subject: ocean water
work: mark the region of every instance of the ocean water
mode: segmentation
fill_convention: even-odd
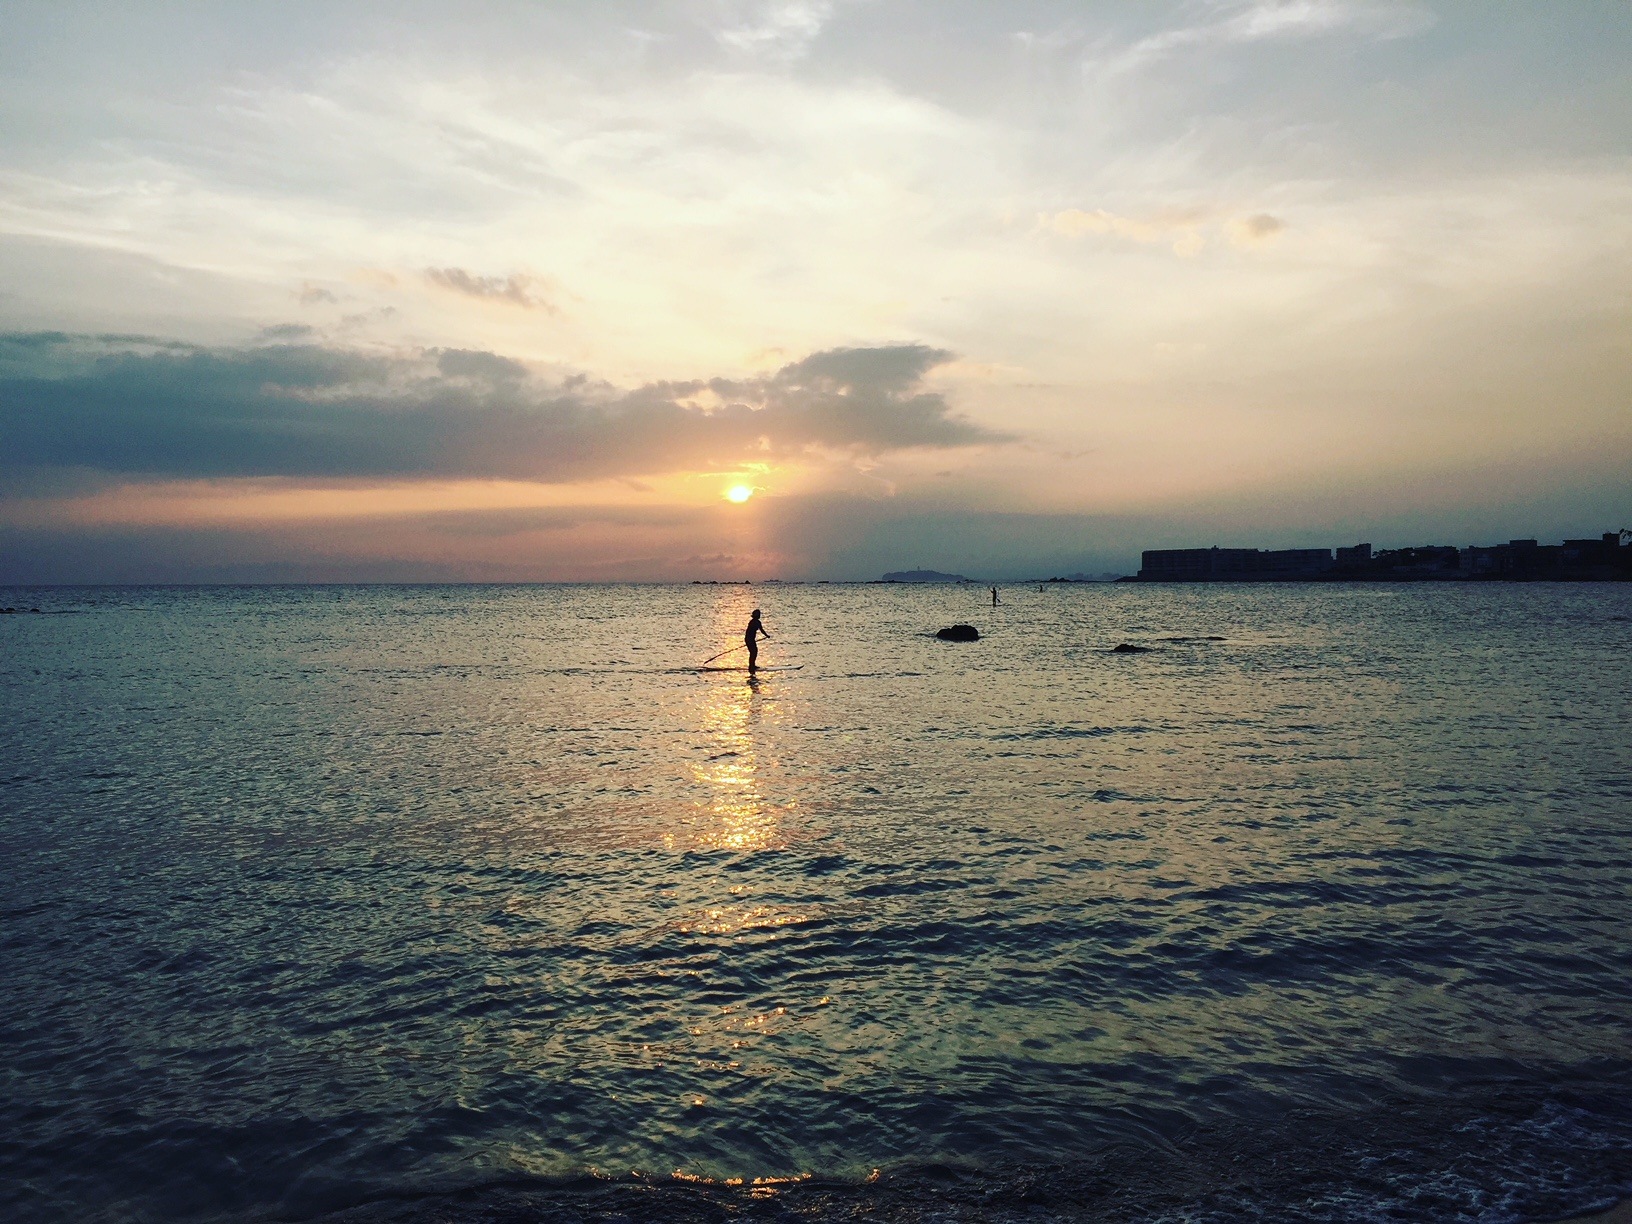
[[[1632,1192],[1632,586],[1012,587],[993,609],[981,588],[823,585],[6,589],[0,603],[42,611],[0,617],[0,982],[0,1217],[16,1221],[933,1219],[937,1220],[1552,1220]],[[693,669],[736,640],[753,605],[765,609],[767,675]],[[929,634],[958,620],[981,628],[980,643],[942,643]]]

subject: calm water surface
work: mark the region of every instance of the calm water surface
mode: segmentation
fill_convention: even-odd
[[[1595,1205],[1632,1187],[1632,586],[1082,587],[1010,590],[995,610],[975,587],[737,586],[6,589],[0,602],[66,614],[0,617],[0,919],[0,1215],[38,1221],[216,1221],[385,1213],[393,1219],[756,1217],[1227,1219],[1535,1220]],[[762,679],[692,668],[736,640],[756,604],[771,631]],[[926,634],[956,620],[980,626],[979,644],[944,644]]]

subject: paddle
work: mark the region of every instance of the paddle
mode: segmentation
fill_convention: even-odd
[[[706,666],[714,661],[738,650],[746,649],[746,644],[742,644],[729,649],[706,660],[700,666]]]

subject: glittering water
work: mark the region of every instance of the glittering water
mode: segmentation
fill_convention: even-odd
[[[721,1218],[718,1213],[961,1218],[1538,1220],[1603,1201],[1632,1186],[1632,702],[1632,586],[1080,587],[1011,590],[994,610],[975,587],[435,587],[5,590],[0,603],[71,614],[0,616],[6,711],[0,734],[1,1209],[7,1218],[50,1221],[305,1218],[370,1203],[391,1219]],[[691,669],[739,637],[755,604],[772,634],[761,662],[802,667],[761,677]],[[926,634],[956,620],[980,626],[982,642],[950,645]]]

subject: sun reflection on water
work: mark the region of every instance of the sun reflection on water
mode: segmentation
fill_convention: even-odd
[[[704,848],[743,851],[761,850],[781,846],[785,840],[777,807],[768,802],[762,788],[756,731],[762,713],[760,689],[753,683],[714,686],[708,691],[702,725],[712,748],[705,759],[693,764],[693,777],[709,791],[710,824],[699,832],[695,843]]]

